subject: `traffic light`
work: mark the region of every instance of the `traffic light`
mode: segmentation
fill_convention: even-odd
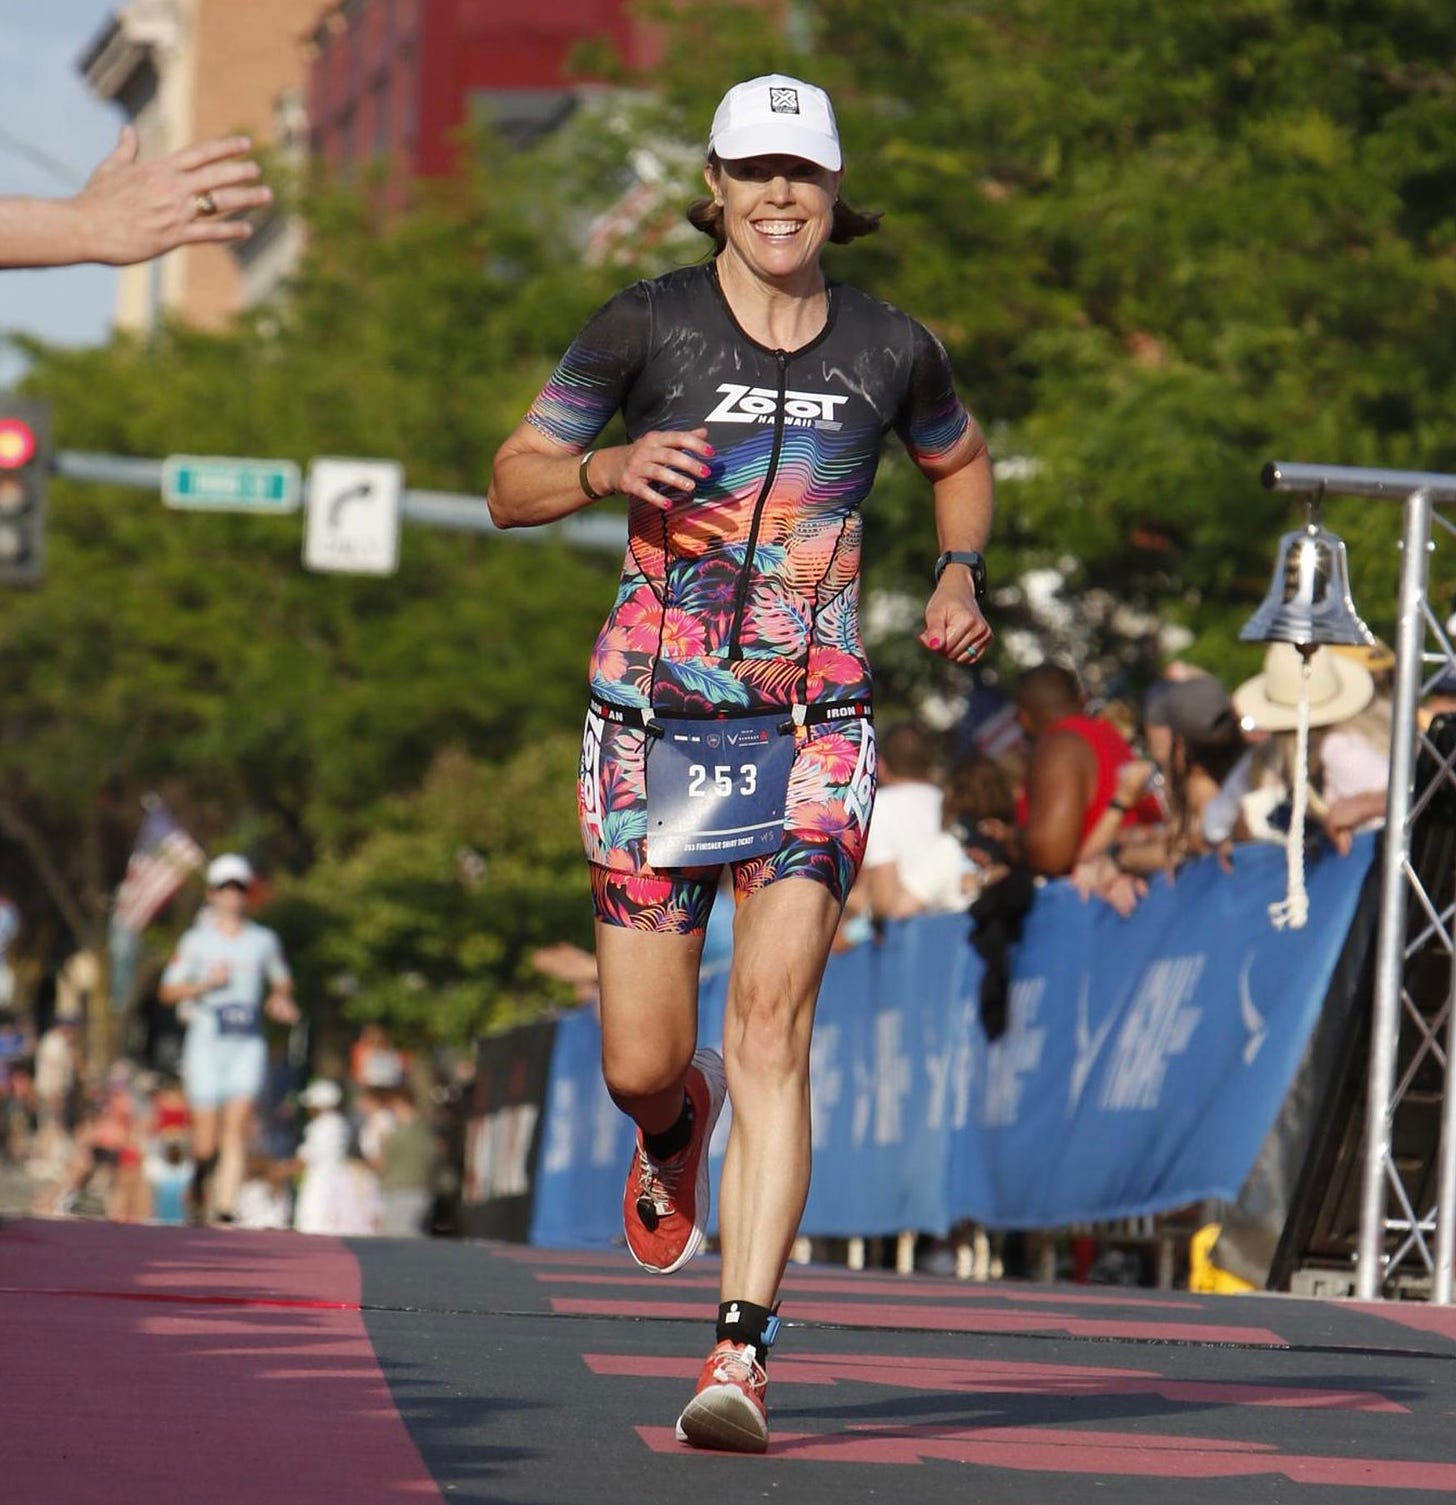
[[[0,392],[0,584],[35,584],[42,576],[47,476],[51,466],[50,407],[47,402]]]

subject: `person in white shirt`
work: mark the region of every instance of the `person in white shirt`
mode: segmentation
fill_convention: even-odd
[[[334,1081],[319,1079],[309,1084],[299,1099],[311,1116],[295,1158],[302,1172],[295,1205],[294,1230],[304,1233],[341,1236],[373,1234],[378,1231],[381,1211],[376,1177],[362,1162],[350,1157],[350,1126],[340,1109],[343,1099],[342,1089]]]
[[[238,853],[216,856],[207,868],[208,902],[205,911],[181,938],[158,986],[158,1001],[170,1006],[191,1005],[181,1071],[191,1114],[195,1163],[191,1212],[201,1222],[211,1199],[213,1216],[222,1223],[232,1220],[234,1199],[243,1176],[255,1102],[265,1081],[267,1057],[264,1023],[269,1019],[292,1025],[300,1019],[290,974],[278,935],[248,918],[248,894],[255,877],[250,863]],[[208,1186],[216,1169],[216,1186]]]
[[[876,919],[899,919],[923,912],[937,893],[942,875],[936,858],[943,838],[943,791],[933,779],[931,741],[921,728],[909,722],[890,727],[878,741],[878,793],[857,889],[861,892],[848,908],[868,911]]]
[[[34,1063],[34,1088],[36,1097],[38,1130],[34,1153],[37,1161],[59,1163],[65,1153],[71,1095],[76,1081],[76,1048],[77,1020],[62,1016],[44,1033],[37,1044]]]

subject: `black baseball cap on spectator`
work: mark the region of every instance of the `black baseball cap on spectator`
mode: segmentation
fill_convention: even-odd
[[[1226,735],[1236,724],[1236,716],[1230,696],[1223,684],[1212,674],[1199,674],[1186,679],[1161,681],[1149,691],[1144,703],[1143,720],[1147,726],[1166,726],[1178,737],[1195,743]]]

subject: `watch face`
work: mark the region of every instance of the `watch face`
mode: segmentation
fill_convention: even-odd
[[[980,555],[973,551],[947,551],[938,558],[935,567],[935,579],[938,583],[946,568],[953,562],[963,563],[970,569],[977,596],[982,596],[985,590],[986,574],[984,561]]]

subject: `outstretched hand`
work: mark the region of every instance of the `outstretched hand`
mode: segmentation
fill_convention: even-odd
[[[193,145],[151,162],[139,162],[140,142],[134,127],[124,126],[116,148],[99,164],[72,203],[85,223],[89,259],[106,264],[125,265],[144,261],[186,244],[240,241],[252,234],[250,225],[228,217],[267,204],[273,199],[271,190],[259,182],[261,168],[244,156],[252,149],[250,140],[243,136],[220,138]]]
[[[1147,892],[1146,880],[1136,875],[1122,871],[1110,857],[1104,855],[1089,859],[1076,867],[1070,875],[1071,882],[1084,901],[1095,896],[1105,901],[1124,919],[1130,915]]]

